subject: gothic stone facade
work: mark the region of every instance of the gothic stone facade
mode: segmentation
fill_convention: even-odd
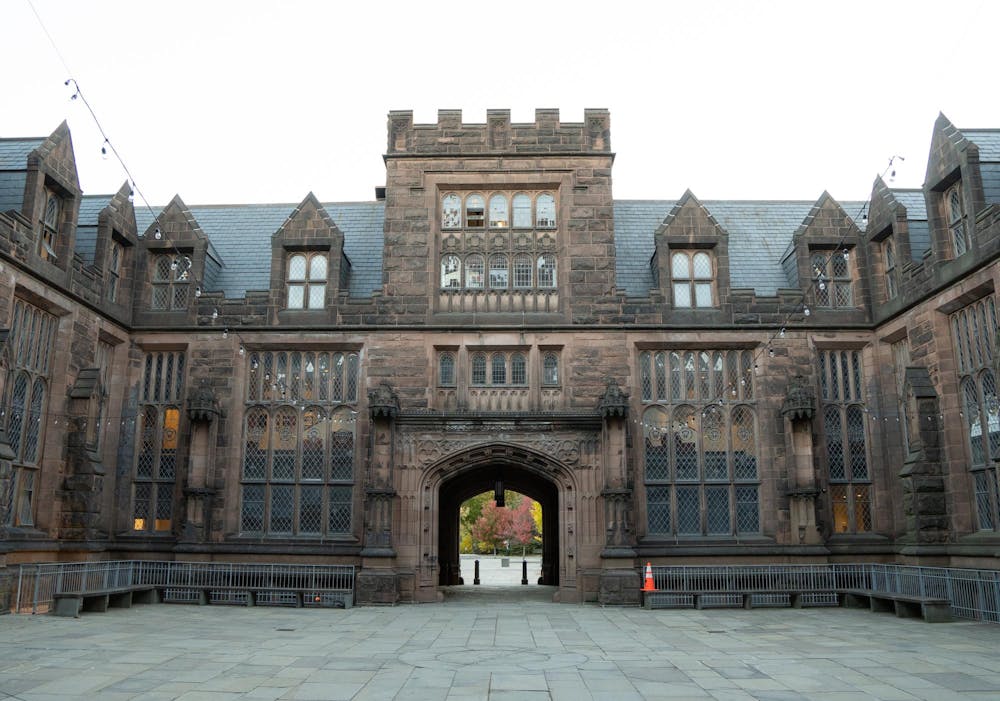
[[[437,124],[414,124],[410,111],[389,113],[385,184],[370,203],[321,203],[310,193],[298,205],[189,206],[178,196],[156,213],[134,209],[127,182],[114,196],[83,196],[65,123],[48,137],[0,139],[0,592],[7,599],[18,564],[38,561],[137,558],[344,563],[358,566],[358,600],[378,603],[437,600],[440,586],[459,582],[457,513],[464,498],[494,488],[513,488],[543,503],[545,544],[541,579],[561,601],[631,602],[637,598],[639,563],[713,563],[871,561],[996,568],[1000,533],[996,460],[1000,457],[1000,408],[996,388],[996,287],[1000,279],[1000,130],[958,130],[942,115],[935,124],[923,190],[900,190],[876,178],[869,202],[840,203],[824,192],[815,202],[700,201],[691,191],[672,201],[613,200],[609,112],[588,109],[583,123],[560,122],[557,110],[537,110],[534,123],[511,123],[509,111],[496,110],[481,124],[463,124],[460,111],[440,111]]]

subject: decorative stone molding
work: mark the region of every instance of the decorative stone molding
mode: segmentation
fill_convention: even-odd
[[[195,391],[193,395],[188,401],[187,414],[189,419],[193,422],[204,422],[211,423],[215,418],[220,417],[222,413],[213,391],[210,387],[204,385]]]
[[[488,431],[479,434],[443,439],[426,436],[403,435],[401,442],[403,457],[401,467],[423,467],[442,460],[454,454],[477,448],[496,445],[499,439],[502,443],[531,449],[549,456],[568,466],[583,469],[592,469],[596,461],[598,442],[596,437],[584,439],[567,433],[540,435],[499,435]]]
[[[786,397],[783,403],[781,412],[783,416],[793,421],[800,420],[811,420],[815,415],[816,398],[814,389],[804,375],[795,375],[790,381],[786,393]]]
[[[605,390],[598,404],[598,410],[602,417],[606,418],[611,417],[626,417],[628,413],[628,394],[622,390],[614,378],[608,378]]]
[[[368,395],[370,412],[373,419],[380,417],[392,418],[398,415],[400,408],[398,396],[394,391],[389,383],[383,381],[376,387],[369,391]]]

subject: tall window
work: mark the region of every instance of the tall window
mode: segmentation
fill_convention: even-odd
[[[651,403],[643,415],[644,457],[648,534],[656,536],[682,537],[687,536],[725,537],[759,533],[759,480],[756,419],[751,351],[645,351],[639,354],[643,401]]]
[[[559,369],[559,358],[557,353],[553,352],[546,352],[543,356],[543,385],[550,386],[556,386],[560,384]]]
[[[461,259],[456,255],[447,255],[442,259],[441,268],[441,287],[445,289],[461,288]]]
[[[815,252],[812,257],[812,265],[813,281],[818,307],[844,308],[853,306],[852,280],[849,263],[849,254],[846,249],[829,252]]]
[[[829,488],[833,518],[834,533],[856,533],[872,531],[872,491],[867,449],[861,352],[856,350],[819,351],[819,371]]]
[[[907,402],[905,386],[906,380],[906,369],[910,364],[909,340],[904,338],[891,344],[894,375],[896,383],[897,413],[899,420],[904,455],[908,453],[910,448],[910,436],[909,413]]]
[[[7,436],[14,455],[12,462],[13,470],[8,503],[10,508],[7,514],[0,514],[8,525],[32,526],[42,448],[44,417],[48,402],[51,354],[58,323],[56,317],[20,299],[15,299],[8,343],[9,349],[5,399],[2,404],[7,423]]]
[[[113,239],[110,243],[110,251],[108,257],[106,284],[106,296],[109,302],[117,302],[120,284],[122,266],[124,255],[124,247]]]
[[[970,244],[967,227],[965,221],[965,216],[962,193],[961,183],[957,183],[946,192],[944,198],[949,232],[953,248],[954,257],[959,257],[969,250]]]
[[[518,387],[528,385],[527,357],[523,352],[493,352],[489,353],[480,351],[472,354],[471,359],[471,385],[475,387],[490,386],[496,387],[513,386]],[[448,357],[447,354],[441,358]]]
[[[1000,401],[998,397],[996,380],[992,369],[997,323],[995,300],[992,294],[952,314],[950,319],[956,352],[964,425],[974,485],[977,520],[979,530],[1000,530],[1000,502],[995,461],[1000,455]]]
[[[676,251],[671,256],[671,271],[673,298],[673,303],[676,308],[687,308],[694,307],[705,308],[714,306],[713,291],[713,265],[711,256],[708,252]]]
[[[455,371],[456,363],[454,354],[450,352],[440,354],[439,363],[439,385],[443,387],[454,387],[456,384],[456,373]]]
[[[893,237],[889,236],[883,241],[882,245],[883,257],[885,269],[885,275],[886,295],[887,299],[892,299],[896,297],[897,293],[897,269],[896,254]]]
[[[557,286],[556,267],[556,259],[554,255],[548,254],[544,254],[538,257],[538,286],[544,288],[553,288]]]
[[[255,352],[249,355],[242,471],[240,532],[249,535],[315,538],[348,534],[351,530],[356,441],[355,421],[358,386],[358,357],[356,353],[299,351]]]
[[[133,531],[158,532],[169,532],[173,524],[173,504],[175,483],[178,466],[180,426],[184,384],[185,358],[183,351],[160,351],[147,353],[144,362],[141,388],[137,448],[133,485],[133,514],[132,527]]]
[[[190,259],[186,256],[171,254],[157,254],[151,256],[152,272],[152,289],[151,308],[158,311],[177,310],[187,309],[188,301]]]
[[[57,257],[57,245],[60,229],[63,206],[63,199],[54,191],[46,187],[46,201],[41,224],[41,236],[39,244],[39,254],[43,259],[54,261]]]
[[[114,345],[100,339],[97,344],[95,359],[95,364],[99,371],[101,386],[101,394],[98,398],[95,437],[99,447],[105,431],[101,427],[105,420],[111,384],[111,372],[114,355]]]
[[[288,276],[287,281],[288,297],[287,308],[292,309],[322,309],[325,305],[325,297],[327,274],[327,255],[322,252],[293,254],[288,260]]]

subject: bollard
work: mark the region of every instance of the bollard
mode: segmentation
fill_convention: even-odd
[[[474,562],[474,578],[473,585],[480,585],[480,562],[477,558]]]
[[[527,563],[526,559],[522,559],[522,576],[521,585],[528,585],[527,572]]]

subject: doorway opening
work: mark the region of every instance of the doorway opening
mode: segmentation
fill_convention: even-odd
[[[529,569],[528,584],[558,585],[558,490],[554,483],[537,473],[515,465],[484,465],[457,475],[441,484],[438,532],[439,584],[445,586],[474,583],[474,550],[480,550],[481,572],[480,583],[486,585],[484,561],[490,557],[490,569],[499,564],[498,583],[505,584],[517,573],[516,582],[521,584],[522,560],[521,539],[526,558],[530,548],[532,565]],[[506,573],[502,572],[505,555],[508,559]],[[517,527],[507,525],[516,519],[521,519]],[[540,531],[540,543],[534,537],[534,530]],[[540,511],[540,518],[535,522],[536,511]]]

